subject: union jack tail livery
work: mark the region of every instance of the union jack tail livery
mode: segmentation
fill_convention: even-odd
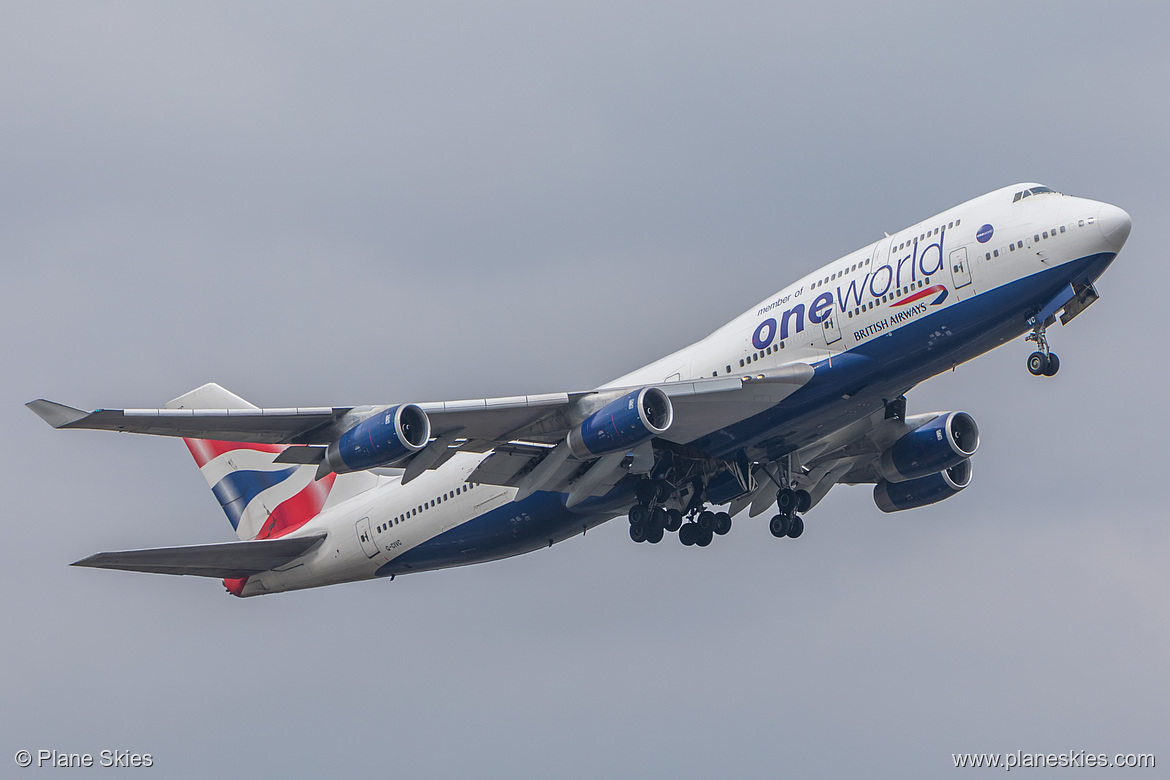
[[[288,445],[221,441],[184,438],[186,444],[218,502],[241,540],[279,538],[302,527],[325,508],[376,485],[378,477],[365,472],[344,476],[344,485],[336,486],[339,476],[331,473],[319,480],[314,479],[317,466],[277,463],[273,461]],[[165,404],[167,409],[198,408],[215,408],[229,410],[259,408],[216,384],[209,383]]]

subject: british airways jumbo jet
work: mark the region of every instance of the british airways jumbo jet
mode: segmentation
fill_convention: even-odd
[[[1066,325],[1099,298],[1094,285],[1131,233],[1130,215],[1115,206],[1058,193],[1040,184],[1023,183],[980,196],[844,256],[764,300],[702,340],[591,391],[445,402],[333,408],[258,408],[215,384],[204,385],[156,409],[82,411],[41,399],[27,405],[54,427],[98,429],[182,437],[240,539],[228,543],[99,553],[74,565],[221,578],[230,594],[249,596],[490,561],[550,546],[623,514],[634,542],[658,543],[670,531],[686,546],[708,546],[746,508],[752,518],[776,506],[768,527],[775,537],[798,538],[807,513],[837,484],[872,484],[876,506],[885,513],[922,507],[953,496],[968,486],[980,431],[967,412],[908,414],[905,393],[922,381],[1019,336],[1035,344],[1026,365],[1034,376],[1056,375],[1060,361],[1049,348],[1047,330],[1058,318]]]

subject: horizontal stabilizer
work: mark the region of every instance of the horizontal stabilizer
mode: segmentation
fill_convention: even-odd
[[[78,566],[178,575],[189,575],[231,579],[247,577],[280,567],[298,558],[320,543],[325,537],[325,533],[310,536],[233,542],[186,546],[96,553],[71,565]]]

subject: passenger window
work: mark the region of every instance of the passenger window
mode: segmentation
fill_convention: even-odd
[[[1034,241],[1037,242],[1041,241],[1040,240],[1040,235],[1038,234],[1037,233],[1034,237]]]
[[[993,256],[998,258],[999,254],[998,250],[993,250]]]
[[[1062,233],[1066,232],[1066,228],[1063,226],[1062,225],[1059,229],[1061,234]]]
[[[1083,219],[1078,221],[1078,226],[1083,227],[1085,223],[1085,222]]]
[[[1044,239],[1046,239],[1050,236],[1048,236],[1048,231],[1044,231],[1042,235]]]

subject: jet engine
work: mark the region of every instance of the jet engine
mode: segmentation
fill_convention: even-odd
[[[647,387],[630,393],[609,403],[591,415],[567,434],[567,443],[572,454],[581,459],[589,459],[636,445],[666,431],[673,421],[673,409],[669,399],[663,391],[654,387]]]
[[[335,473],[344,473],[391,465],[424,448],[430,437],[430,425],[428,417],[420,407],[412,404],[406,404],[389,408],[363,421],[341,435],[339,439],[328,446],[324,461]]]
[[[876,505],[884,512],[888,513],[925,506],[953,496],[965,488],[970,482],[972,473],[970,460],[962,460],[958,464],[937,473],[915,479],[898,482],[881,481],[875,485],[873,494]]]
[[[896,483],[925,477],[953,467],[973,455],[979,446],[979,431],[974,419],[966,412],[948,412],[939,414],[899,439],[882,454],[878,466],[879,473],[888,482]]]

